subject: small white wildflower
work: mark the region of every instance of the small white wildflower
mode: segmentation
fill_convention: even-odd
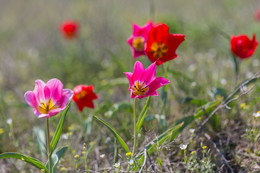
[[[138,133],[137,137],[139,138],[143,135],[141,133]]]
[[[6,123],[10,125],[12,124],[12,118],[8,118],[10,119],[7,119]]]
[[[180,147],[181,150],[185,150],[187,148],[187,144],[181,144]]]
[[[108,136],[105,141],[106,144],[111,140],[110,136],[109,138]]]
[[[62,140],[63,139],[67,140],[68,139],[68,135],[67,134],[63,134],[62,136]]]
[[[110,117],[108,116],[112,116],[113,112],[114,111],[109,110],[111,111],[106,112],[105,115],[105,116]]]
[[[247,78],[251,78],[254,74],[251,72],[247,72],[246,75]]]
[[[120,162],[116,163],[114,165],[115,168],[119,168],[120,166]]]
[[[191,85],[191,87],[194,87],[198,84],[196,82],[192,82]]]
[[[117,111],[119,107],[119,104],[114,104],[114,107]]]
[[[158,114],[156,114],[155,117],[158,121],[160,119],[160,115]]]
[[[165,119],[165,115],[161,115],[160,117],[161,119]]]
[[[260,117],[260,111],[259,111],[255,113],[253,113],[253,115],[255,118]]]
[[[247,91],[248,87],[246,86],[244,86],[240,88],[240,92],[244,93],[245,92]]]
[[[195,131],[195,129],[189,129],[189,130],[190,133],[194,133]]]
[[[197,68],[195,64],[190,64],[192,65],[189,65],[188,69],[190,72],[194,72]]]
[[[105,156],[105,154],[103,154],[99,156],[101,157],[99,158],[104,158]]]
[[[135,164],[134,163],[134,160],[132,158],[131,160],[127,162],[131,165]]]
[[[227,84],[227,80],[225,78],[221,78],[220,81],[220,82],[222,85],[226,85]]]

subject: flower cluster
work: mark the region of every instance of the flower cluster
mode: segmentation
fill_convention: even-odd
[[[93,91],[93,86],[79,85],[74,88],[73,91],[69,89],[63,89],[63,85],[60,80],[56,79],[50,79],[46,84],[41,80],[36,80],[35,83],[35,87],[33,91],[27,91],[24,96],[26,101],[28,105],[32,107],[35,115],[39,118],[49,118],[56,115],[60,112],[65,109],[68,102],[73,98],[73,99],[77,105],[79,110],[82,111],[84,107],[94,108],[93,100],[98,98],[98,97]]]
[[[179,34],[170,34],[169,31],[169,27],[165,24],[158,24],[153,26],[152,22],[148,22],[145,26],[141,27],[136,24],[133,24],[133,33],[127,41],[131,48],[134,59],[142,55],[146,55],[151,62],[156,62],[157,65],[160,65],[167,61],[171,60],[177,57],[176,50],[181,43],[185,40],[185,35]]]

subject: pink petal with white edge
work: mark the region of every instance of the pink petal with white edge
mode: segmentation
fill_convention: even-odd
[[[156,69],[156,63],[157,62],[153,63],[147,68],[143,74],[141,81],[145,82],[146,85],[149,85],[151,81],[153,81],[155,79]]]
[[[133,82],[134,82],[141,79],[142,76],[144,71],[145,71],[143,64],[139,61],[136,61],[135,66],[134,64],[134,69],[132,78]]]
[[[34,107],[32,108],[36,108],[38,105],[35,94],[33,91],[28,91],[24,94],[25,100],[29,106]]]
[[[51,117],[56,115],[60,112],[66,108],[66,107],[62,108],[59,108],[52,110],[48,113],[49,117]]]
[[[52,117],[48,114],[41,114],[37,117],[40,118],[49,118]]]
[[[36,99],[38,103],[39,105],[43,99],[44,102],[45,100],[44,91],[45,83],[41,80],[36,80],[35,83],[34,94],[35,92]]]
[[[63,89],[63,85],[60,80],[54,78],[54,79],[49,80],[46,85],[47,85],[50,90],[50,97],[52,98],[54,103],[56,103],[62,96]]]

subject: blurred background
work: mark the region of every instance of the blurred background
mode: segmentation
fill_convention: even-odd
[[[77,85],[81,84],[94,85],[94,91],[99,95],[99,99],[95,102],[95,110],[85,109],[83,116],[78,113],[75,103],[72,103],[70,114],[86,119],[88,114],[95,114],[106,115],[114,104],[124,102],[131,104],[128,89],[128,82],[123,72],[133,70],[134,61],[129,46],[126,41],[132,33],[132,23],[142,26],[151,19],[154,23],[166,23],[170,28],[171,33],[186,34],[185,40],[177,50],[178,58],[169,62],[171,71],[168,76],[171,81],[172,89],[170,89],[167,120],[170,123],[183,116],[194,111],[195,107],[189,106],[185,107],[180,100],[188,96],[212,101],[212,89],[216,87],[223,88],[228,94],[234,89],[235,85],[233,81],[234,72],[230,49],[230,35],[247,34],[251,37],[254,32],[259,41],[260,21],[255,18],[256,10],[260,9],[260,1],[228,0],[184,0],[180,1],[174,0],[97,0],[79,0],[75,1],[67,0],[38,1],[32,0],[0,0],[0,127],[5,130],[0,136],[0,153],[6,151],[18,151],[33,155],[40,156],[27,148],[34,148],[33,129],[34,125],[44,128],[44,121],[37,119],[34,115],[32,110],[25,103],[23,95],[28,90],[33,90],[35,80],[40,79],[46,82],[53,77],[61,80],[66,88],[72,89]],[[254,55],[241,63],[238,83],[250,77],[259,70],[259,58],[260,52],[258,48]],[[65,40],[59,29],[61,23],[67,20],[77,21],[80,25],[78,37],[72,40]],[[0,170],[7,170],[7,166],[10,166],[10,162],[0,160]],[[13,132],[9,132],[10,126],[5,122],[12,117],[14,127]],[[78,120],[68,117],[65,133],[69,126]],[[150,63],[145,56],[138,58],[147,67]],[[151,111],[156,114],[160,113],[155,106],[158,102],[154,101]],[[251,112],[259,110],[259,102],[251,107]],[[74,152],[80,147],[83,141],[78,144],[72,144]],[[120,124],[111,118],[110,122],[120,129]],[[120,118],[129,117],[130,113],[118,114]],[[260,95],[252,93],[249,100]],[[159,66],[157,76],[162,75],[162,71]],[[53,119],[53,130],[58,121]],[[132,130],[126,130],[125,135],[131,138],[127,133]],[[20,169],[25,170],[24,165],[20,164]],[[141,105],[146,102],[140,101]]]

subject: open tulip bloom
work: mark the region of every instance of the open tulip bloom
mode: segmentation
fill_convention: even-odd
[[[138,61],[137,61],[134,66],[134,70],[133,73],[129,72],[125,72],[125,74],[128,78],[129,82],[129,90],[131,94],[131,98],[138,98],[140,99],[149,96],[158,96],[158,93],[155,91],[159,88],[169,83],[170,82],[168,79],[161,77],[155,77],[156,71],[156,63],[151,64],[147,69],[145,69],[142,63]]]
[[[142,55],[145,55],[144,47],[146,42],[148,38],[148,35],[152,27],[152,22],[148,22],[147,24],[142,27],[138,26],[137,24],[133,24],[133,32],[132,34],[127,41],[130,46],[133,56],[134,59]]]
[[[233,36],[232,35],[230,44],[232,53],[238,57],[242,59],[245,59],[250,57],[254,54],[255,50],[258,45],[255,34],[254,33],[251,41],[247,35],[241,35]]]
[[[91,84],[90,86],[84,85],[77,85],[73,90],[74,94],[73,96],[73,100],[76,103],[79,110],[80,111],[82,111],[84,107],[93,108],[94,108],[94,105],[93,100],[98,98],[98,97],[93,91],[93,87]]]
[[[170,34],[169,31],[169,27],[165,24],[159,24],[157,25],[152,27],[152,28],[149,34],[148,39],[145,46],[145,50],[146,54],[150,61],[154,62],[158,65],[160,65],[165,62],[173,59],[177,57],[176,50],[181,43],[185,40],[185,35],[179,34]]]
[[[71,99],[73,95],[73,91],[69,89],[63,89],[63,85],[60,80],[56,79],[50,79],[46,84],[41,80],[36,80],[35,83],[35,87],[33,91],[27,91],[24,96],[26,101],[28,105],[32,107],[35,115],[39,118],[49,118],[56,115],[61,111],[65,109],[67,104]]]

